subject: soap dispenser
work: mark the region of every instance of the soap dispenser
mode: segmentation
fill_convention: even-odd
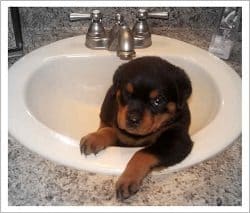
[[[240,23],[241,15],[241,9],[237,7],[226,7],[222,9],[220,21],[215,33],[212,36],[211,42],[209,46],[209,51],[218,57],[224,59],[228,59],[229,57],[235,41],[237,37],[238,28]]]

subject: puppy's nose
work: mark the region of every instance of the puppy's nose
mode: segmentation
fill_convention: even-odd
[[[130,112],[129,114],[128,112],[127,118],[127,122],[128,126],[133,127],[137,127],[139,125],[140,121],[140,117],[139,113],[135,112]]]

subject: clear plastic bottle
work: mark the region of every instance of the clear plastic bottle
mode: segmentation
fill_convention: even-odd
[[[236,7],[226,7],[224,8],[223,8],[221,17],[220,22],[217,28],[216,33],[213,34],[212,37],[209,47],[209,51],[220,58],[224,59],[228,59],[230,56],[230,54],[237,36],[237,33],[240,21],[241,15],[241,9]]]

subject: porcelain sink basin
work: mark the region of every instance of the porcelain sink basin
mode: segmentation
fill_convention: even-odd
[[[84,47],[84,36],[78,36],[59,41],[38,49],[25,56],[13,65],[9,71],[9,134],[30,149],[47,158],[61,164],[80,169],[111,174],[120,174],[133,154],[140,148],[132,148],[110,147],[103,151],[96,156],[92,155],[85,157],[80,155],[79,146],[79,141],[82,136],[97,129],[99,122],[99,110],[107,89],[111,84],[112,76],[118,65],[126,62],[119,59],[114,52],[102,50],[96,51]],[[228,147],[241,133],[241,80],[234,70],[219,59],[204,50],[183,42],[165,37],[152,35],[153,45],[145,49],[136,50],[137,57],[148,55],[157,55],[185,69],[191,79],[193,87],[193,93],[189,101],[192,119],[190,131],[194,144],[191,154],[182,162],[172,167],[155,172],[155,174],[167,173],[188,167],[212,157]]]

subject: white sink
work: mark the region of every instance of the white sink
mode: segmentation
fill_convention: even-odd
[[[80,155],[79,146],[79,141],[82,136],[97,129],[99,124],[99,110],[107,89],[111,84],[112,76],[118,65],[126,62],[119,59],[114,52],[102,50],[90,50],[84,46],[84,36],[78,36],[59,41],[38,49],[25,56],[13,65],[9,71],[9,134],[30,149],[49,159],[68,166],[95,172],[102,172],[112,174],[120,174],[133,154],[140,148],[132,148],[110,147],[100,153],[96,156],[92,155],[85,157]],[[241,134],[241,80],[234,70],[217,58],[206,51],[183,42],[165,37],[152,35],[153,46],[145,49],[136,50],[137,57],[148,55],[157,55],[186,70],[192,81],[193,93],[189,101],[192,119],[190,131],[194,144],[191,154],[182,162],[174,166],[153,173],[160,174],[185,168],[207,159],[222,151],[236,139]]]

